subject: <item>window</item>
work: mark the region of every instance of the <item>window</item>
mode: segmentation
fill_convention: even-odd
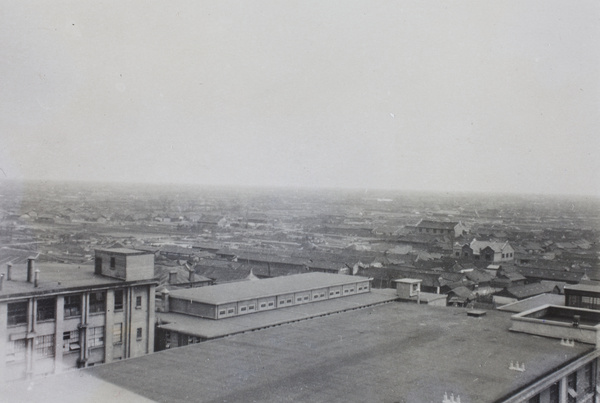
[[[559,403],[559,383],[557,382],[553,384],[552,384],[549,389],[549,403]]]
[[[269,307],[273,307],[274,305],[274,303],[273,302],[269,302],[268,305]]]
[[[460,255],[460,252],[456,252],[455,255],[457,257],[461,256]]]
[[[39,357],[53,357],[54,355],[55,336],[53,334],[49,335],[46,335],[35,338],[35,345],[36,355]]]
[[[122,343],[123,339],[122,338],[122,323],[118,323],[113,325],[113,343]]]
[[[234,308],[229,308],[227,311],[228,314],[233,314],[234,312]]]
[[[578,373],[574,372],[567,376],[567,388],[568,386],[567,395],[567,401],[570,403],[575,403],[577,400],[577,374]]]
[[[255,309],[255,306],[253,305],[249,305],[248,307],[248,311],[249,309],[250,311]]]
[[[9,341],[6,346],[6,351],[7,355],[6,358],[7,362],[14,361],[21,361],[25,360],[26,356],[27,344],[27,339],[17,339],[19,340]]]
[[[304,300],[306,301],[310,299],[309,298],[308,296],[304,296]]]
[[[593,363],[589,362],[584,368],[583,384],[583,389],[586,393],[590,393],[593,391],[594,385],[593,367]]]
[[[266,303],[261,303],[260,306],[260,308],[265,308],[266,307]],[[272,303],[271,304],[272,306]]]
[[[241,313],[242,312],[244,312],[248,309],[245,307],[246,306],[240,308]]]
[[[92,313],[100,313],[105,312],[105,296],[104,292],[91,292],[89,298],[89,312]]]
[[[69,331],[63,332],[63,351],[68,352],[78,350],[80,349],[79,338],[79,330]]]
[[[110,269],[114,269],[113,270],[116,268],[116,264],[115,257],[111,257],[110,260]]]
[[[92,327],[88,329],[88,346],[91,348],[104,346],[104,326],[100,326],[98,327]]]
[[[64,297],[64,314],[65,318],[70,317],[77,316],[81,316],[81,295],[71,295]]]
[[[23,302],[9,303],[7,310],[7,322],[9,326],[12,325],[24,324],[27,323],[27,317],[28,301]]]
[[[46,299],[41,299],[37,300],[37,312],[36,317],[38,321],[53,320],[55,319],[55,298],[48,298]]]
[[[124,293],[122,289],[120,290],[115,290],[114,293],[114,311],[122,311],[123,309],[123,297]]]
[[[219,313],[219,315],[225,315],[226,313],[226,311],[224,310],[220,310]]]
[[[301,302],[302,301],[302,297],[300,297],[296,298],[297,303],[298,302]]]
[[[137,296],[136,299],[136,309],[141,309],[142,305],[142,298],[141,296]]]
[[[293,303],[292,302],[292,299],[288,299],[286,302],[289,304]]]
[[[136,338],[137,340],[141,340],[142,338],[142,328],[137,328],[136,334]]]

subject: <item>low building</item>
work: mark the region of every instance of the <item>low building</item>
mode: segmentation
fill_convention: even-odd
[[[585,281],[579,284],[571,285],[564,285],[565,301],[566,305],[572,307],[577,307],[598,310],[600,310],[600,282]]]
[[[397,293],[400,301],[405,302],[414,302],[418,304],[422,304],[440,306],[446,306],[447,302],[447,296],[445,295],[435,293],[421,292],[420,288],[422,281],[421,279],[413,279],[405,278],[401,279],[395,280]]]
[[[170,292],[168,300],[168,311],[212,319],[221,319],[263,311],[283,308],[291,306],[369,292],[371,287],[369,279],[364,277],[317,273],[308,273],[304,274],[271,278],[258,281],[251,281],[222,284],[208,287],[175,290]]]
[[[54,373],[139,356],[153,352],[154,340],[154,289],[157,283],[154,279],[154,255],[139,251],[121,248],[117,249],[95,250],[95,267],[45,263],[36,271],[34,258],[30,259],[27,264],[8,267],[0,282],[0,378],[10,380]]]

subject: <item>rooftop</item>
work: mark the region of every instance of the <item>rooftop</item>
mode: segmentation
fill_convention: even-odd
[[[591,283],[581,283],[579,284],[571,285],[567,285],[563,288],[566,290],[580,291],[591,292],[600,293],[600,283],[593,284]]]
[[[215,285],[214,286],[171,291],[170,298],[176,298],[185,299],[196,302],[214,304],[220,304],[262,297],[286,294],[302,291],[354,283],[363,280],[367,282],[368,278],[364,277],[335,274],[317,273],[307,273],[295,275],[284,276],[266,279],[250,282],[238,282]]]
[[[109,248],[107,249],[96,249],[96,251],[102,252],[106,252],[115,254],[134,255],[142,255],[150,253],[151,252],[146,251],[133,249],[125,248]]]
[[[510,332],[510,314],[492,311],[482,318],[467,317],[466,310],[392,303],[335,315],[327,316],[167,351],[134,359],[93,368],[87,371],[104,380],[146,397],[165,402],[208,401],[274,401],[281,402],[304,401],[396,401],[419,402],[441,401],[445,391],[460,396],[463,403],[496,401],[566,363],[593,350],[593,346],[577,343],[572,347],[561,346],[558,340]],[[509,365],[511,360],[525,362],[526,372],[511,371]]]
[[[11,274],[12,280],[8,281],[4,278],[2,290],[0,292],[0,299],[23,296],[23,295],[46,294],[84,287],[105,286],[124,283],[124,280],[117,279],[94,274],[94,268],[90,265],[62,264],[57,263],[46,263],[42,264],[36,264],[35,268],[40,270],[39,280],[37,289],[33,283],[27,282],[27,264],[19,264],[13,266]],[[6,274],[5,270],[1,271]]]

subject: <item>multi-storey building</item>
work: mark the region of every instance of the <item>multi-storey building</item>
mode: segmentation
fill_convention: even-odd
[[[8,265],[6,273],[0,275],[0,379],[9,380],[61,372],[73,368],[80,368],[142,355],[153,352],[155,298],[154,255],[131,249],[120,248],[95,251],[95,267],[47,263],[35,270],[35,258],[29,258],[27,265]]]

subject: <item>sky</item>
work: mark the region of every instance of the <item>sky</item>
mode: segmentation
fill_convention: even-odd
[[[71,180],[259,186],[314,187],[600,195],[600,3],[596,1],[384,1],[280,1],[274,0],[220,1],[18,1],[0,0],[0,179]]]

